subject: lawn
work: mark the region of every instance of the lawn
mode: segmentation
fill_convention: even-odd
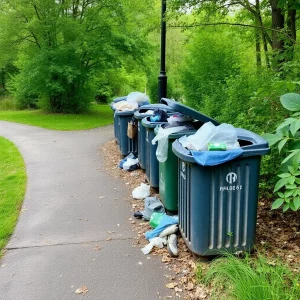
[[[49,129],[58,130],[82,130],[95,128],[107,125],[113,123],[113,113],[108,105],[104,105],[92,104],[89,112],[82,114],[57,114],[45,113],[40,110],[9,111],[0,111],[0,120],[9,121],[25,124],[36,126]]]
[[[0,257],[7,242],[12,233],[17,222],[20,210],[25,193],[27,180],[25,166],[23,159],[15,145],[2,137],[0,137]]]

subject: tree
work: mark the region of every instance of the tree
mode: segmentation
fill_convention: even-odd
[[[48,110],[59,112],[80,112],[87,108],[92,96],[96,85],[95,81],[99,75],[113,68],[118,68],[122,66],[122,57],[131,56],[137,64],[142,63],[142,58],[147,47],[142,30],[134,28],[133,23],[139,24],[144,18],[141,12],[141,5],[133,6],[136,1],[129,3],[124,0],[109,1],[105,0],[33,0],[29,1],[23,0],[13,0],[9,1],[3,0],[1,4],[1,23],[5,23],[5,29],[3,33],[5,37],[3,47],[6,51],[13,46],[17,48],[18,58],[15,63],[21,72],[13,78],[12,86],[18,100],[26,106],[35,98],[41,101]],[[150,5],[149,0],[143,6]]]
[[[252,26],[256,31],[256,48],[259,65],[259,53],[260,51],[258,35],[259,30],[261,33],[261,39],[263,43],[263,47],[266,54],[266,64],[269,65],[268,47],[268,43],[273,51],[273,70],[279,70],[284,62],[290,61],[293,58],[294,48],[296,40],[296,20],[297,10],[300,9],[300,1],[296,0],[257,0],[253,1],[247,0],[171,0],[171,9],[172,9],[178,12],[179,9],[185,9],[193,12],[198,15],[204,11],[208,12],[205,16],[217,13],[225,15],[232,11],[236,11],[240,9],[245,10],[253,16],[254,20],[254,24],[241,23],[237,24],[227,23],[229,24],[241,26]],[[269,25],[268,15],[271,15],[271,24]]]

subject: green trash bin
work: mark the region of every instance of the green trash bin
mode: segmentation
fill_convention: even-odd
[[[178,211],[178,190],[177,186],[178,178],[178,159],[172,150],[172,143],[177,139],[185,135],[189,135],[194,134],[196,130],[188,130],[177,133],[174,133],[168,136],[168,159],[164,162],[159,162],[159,190],[160,198],[165,207],[166,211],[170,214],[176,214]],[[193,122],[195,129],[199,129],[203,124],[210,121],[215,125],[220,125],[217,121],[189,107],[170,99],[163,98],[161,103],[165,104],[172,108],[176,111],[182,114],[186,115],[197,121]],[[154,132],[157,134],[159,127],[157,127]]]
[[[183,131],[179,133],[174,133],[168,136],[168,159],[164,162],[159,162],[159,192],[160,198],[168,214],[177,214],[178,210],[178,190],[177,186],[178,170],[178,159],[172,150],[172,143],[177,139],[185,135],[190,135],[196,133],[195,129],[190,131]],[[156,135],[159,127],[154,130]]]

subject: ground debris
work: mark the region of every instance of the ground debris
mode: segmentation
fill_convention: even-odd
[[[271,263],[274,261],[274,257],[279,256],[286,262],[290,264],[296,271],[300,271],[295,265],[300,265],[300,256],[295,254],[300,252],[300,225],[295,214],[291,213],[283,214],[278,211],[271,211],[271,203],[260,198],[258,205],[257,235],[255,248],[259,251],[266,253]],[[168,296],[168,298],[182,297],[184,299],[193,299],[197,300],[204,299],[210,299],[210,292],[208,288],[196,282],[196,276],[195,274],[197,266],[191,253],[181,237],[178,240],[179,256],[175,258],[170,257],[166,248],[160,249],[154,248],[151,254],[153,256],[159,256],[166,267],[174,276],[167,276],[172,282],[168,284],[170,291],[174,291],[173,296]],[[118,165],[121,159],[119,148],[115,141],[109,141],[101,149],[101,154],[108,159],[104,159],[104,167],[108,173],[115,177],[124,180],[124,186],[128,187],[129,195],[131,191],[142,183],[148,183],[145,173],[141,170],[137,170],[132,172],[128,172],[120,169]],[[137,235],[134,244],[141,248],[148,243],[144,235],[145,232],[152,229],[149,225],[149,223],[142,220],[136,220],[132,218],[127,219],[132,225]],[[142,211],[144,208],[144,201],[140,200],[134,200],[130,197],[126,197],[124,200],[131,202],[132,214],[137,211]],[[206,262],[200,262],[202,270],[207,270],[210,264]],[[158,196],[157,191],[151,188],[151,196]]]
[[[83,295],[87,294],[88,290],[88,288],[84,285],[80,287],[81,288],[76,289],[75,294],[83,294]]]

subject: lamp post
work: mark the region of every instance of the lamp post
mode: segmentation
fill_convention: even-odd
[[[166,49],[166,23],[165,19],[166,7],[166,1],[168,0],[162,0],[161,19],[161,47],[160,68],[160,73],[158,77],[158,99],[160,103],[161,98],[166,97],[167,95],[167,79],[165,63]]]

